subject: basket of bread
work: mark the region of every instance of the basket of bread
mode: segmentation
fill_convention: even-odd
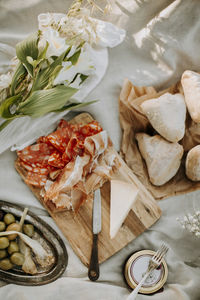
[[[167,89],[157,92],[154,87],[136,87],[127,79],[125,79],[120,95],[119,102],[119,107],[120,121],[123,132],[121,150],[121,154],[128,165],[137,176],[156,199],[160,199],[179,194],[194,191],[200,188],[200,75],[195,72],[187,70],[182,75],[181,81]]]

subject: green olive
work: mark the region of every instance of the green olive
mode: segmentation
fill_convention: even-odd
[[[7,254],[6,250],[2,249],[4,250],[0,250],[0,259],[2,259],[6,257],[7,255]]]
[[[6,229],[6,231],[20,231],[20,225],[17,223],[11,223],[13,224],[8,225]],[[8,235],[8,239],[11,240],[12,240],[16,239],[17,235],[18,234],[10,234],[12,235]]]
[[[9,241],[7,237],[0,237],[0,249],[4,249],[8,247],[9,245]]]
[[[4,222],[8,225],[15,222],[15,218],[14,215],[10,214],[12,213],[9,213],[5,214],[4,218]]]
[[[23,227],[23,232],[30,237],[32,237],[34,233],[34,226],[31,224],[25,224]]]
[[[2,221],[0,221],[0,231],[4,231],[6,227],[5,223]]]
[[[13,266],[13,265],[8,258],[6,258],[0,261],[0,269],[4,270],[8,270],[12,268]]]
[[[15,252],[19,252],[19,246],[18,245],[15,241],[11,241],[9,245],[7,251],[8,249],[8,252],[10,255]]]
[[[20,252],[17,252],[13,253],[10,257],[11,262],[14,264],[19,266],[23,265],[24,261],[24,257],[23,254],[19,253]]]

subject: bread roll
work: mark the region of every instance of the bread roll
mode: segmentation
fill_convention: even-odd
[[[150,180],[154,185],[159,186],[164,184],[170,180],[177,172],[180,166],[182,156],[184,151],[182,146],[177,143],[171,143],[167,141],[160,136],[156,135],[152,137],[144,133],[139,133],[135,135],[137,140],[140,152],[146,163],[149,176]]]
[[[141,108],[148,119],[152,126],[160,135],[166,139],[171,142],[177,142],[183,138],[185,131],[186,107],[185,103],[184,98],[181,94],[174,94],[166,93],[161,96],[157,98],[151,99],[146,101],[141,104]]]
[[[186,174],[189,179],[193,181],[200,181],[200,145],[198,145],[194,147],[188,152],[186,159],[185,166],[186,170]]]
[[[181,81],[184,93],[186,105],[188,109],[190,115],[193,121],[197,123],[200,123],[200,76],[198,73],[191,71],[188,70],[183,73]]]

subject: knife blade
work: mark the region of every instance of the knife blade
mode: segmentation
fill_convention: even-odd
[[[100,233],[101,229],[101,196],[100,189],[96,189],[94,193],[93,208],[93,218],[92,223],[93,239],[91,255],[89,268],[88,272],[88,276],[90,280],[95,281],[99,278],[99,270],[98,251],[98,234]]]
[[[97,234],[100,233],[101,229],[101,196],[100,189],[96,189],[94,193],[93,208],[93,234]]]

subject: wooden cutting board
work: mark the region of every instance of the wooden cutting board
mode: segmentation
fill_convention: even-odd
[[[124,247],[158,220],[161,215],[161,211],[156,201],[132,172],[115,150],[113,150],[119,158],[121,165],[117,172],[113,175],[113,179],[123,180],[127,182],[132,182],[138,187],[140,192],[135,204],[130,211],[123,225],[114,239],[110,239],[109,235],[110,225],[110,182],[106,182],[101,189],[102,205],[102,230],[99,236],[99,241],[98,245],[99,253],[99,263],[103,262]],[[81,207],[76,215],[71,211],[55,212],[50,211],[48,207],[46,208],[71,245],[74,251],[84,264],[88,267],[90,258],[92,245],[92,202],[86,201]],[[70,123],[87,123],[94,119],[87,113],[82,113],[75,117]],[[32,191],[41,202],[44,205],[40,196],[38,188],[30,187]],[[16,168],[24,180],[26,175],[26,171],[19,168],[19,167],[16,163]]]

